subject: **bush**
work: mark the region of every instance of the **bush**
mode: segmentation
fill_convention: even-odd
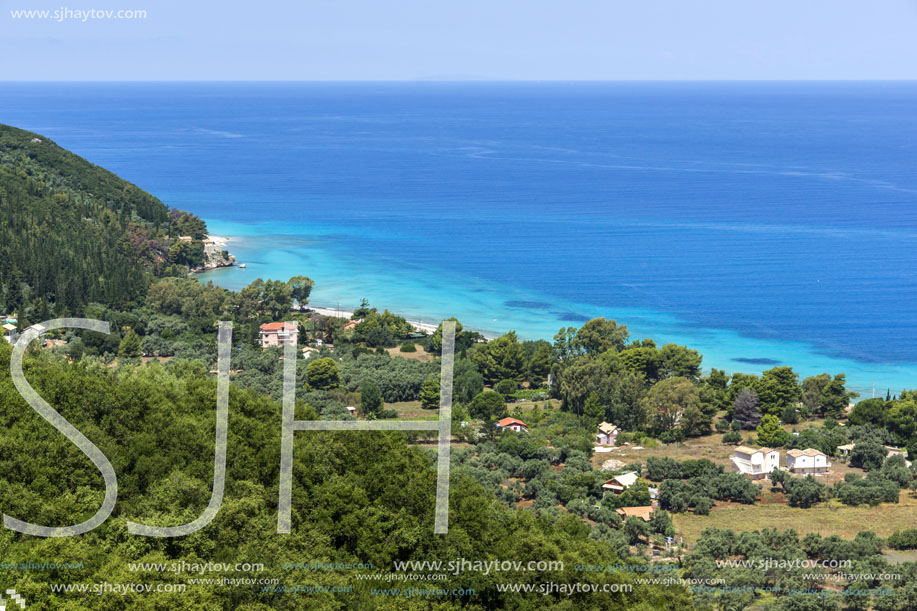
[[[399,351],[403,353],[413,353],[417,351],[415,344],[411,341],[407,341],[402,344]]]
[[[917,549],[917,529],[907,529],[903,531],[896,531],[891,535],[888,538],[887,542],[888,546],[894,549]]]
[[[723,435],[722,440],[724,444],[738,445],[738,444],[742,443],[743,439],[741,435],[738,431],[732,431]]]
[[[646,463],[647,477],[651,480],[658,482],[668,479],[682,479],[682,469],[680,464],[675,460],[669,457],[648,457]]]
[[[504,379],[497,383],[494,388],[495,391],[500,394],[506,399],[510,397],[515,393],[517,389],[517,385],[514,380]]]
[[[711,509],[713,505],[713,501],[708,497],[698,497],[695,499],[693,499],[694,503],[694,513],[697,515],[709,515]]]

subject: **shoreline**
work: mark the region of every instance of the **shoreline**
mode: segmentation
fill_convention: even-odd
[[[578,326],[592,317],[612,318],[628,326],[633,338],[648,337],[661,344],[672,342],[701,352],[705,372],[713,368],[757,375],[775,365],[789,365],[803,378],[826,372],[847,374],[847,388],[859,392],[862,399],[871,397],[874,385],[877,393],[911,387],[917,376],[917,363],[901,362],[879,364],[820,352],[812,345],[799,340],[754,337],[729,328],[695,327],[672,313],[634,307],[599,307],[594,304],[555,299],[524,289],[501,287],[472,279],[460,294],[474,298],[457,297],[434,278],[423,276],[413,268],[407,273],[395,267],[348,259],[348,255],[318,242],[280,242],[293,236],[331,234],[310,226],[297,233],[289,226],[253,226],[215,219],[206,219],[222,237],[227,235],[240,256],[248,260],[248,271],[235,266],[236,272],[227,269],[206,278],[218,285],[237,290],[258,277],[285,278],[305,271],[322,286],[312,294],[316,307],[305,305],[323,315],[348,319],[361,297],[367,297],[406,318],[415,329],[432,332],[445,317],[458,316],[466,330],[480,332],[490,340],[513,328],[521,339],[544,339],[550,343],[559,327]],[[284,248],[272,246],[273,236]],[[440,311],[440,316],[425,314]]]
[[[330,308],[306,304],[305,307],[316,313],[325,316],[339,318],[350,319],[354,312],[338,308]],[[440,324],[431,324],[416,320],[405,320],[412,325],[416,331],[423,331],[431,334],[435,332]]]

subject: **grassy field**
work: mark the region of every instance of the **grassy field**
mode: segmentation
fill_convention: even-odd
[[[390,348],[386,349],[388,353],[391,357],[398,357],[413,360],[417,360],[421,362],[429,362],[435,360],[437,357],[426,352],[423,346],[415,344],[416,350],[415,352],[401,352],[399,347]]]
[[[834,501],[808,509],[792,508],[782,504],[760,504],[752,506],[729,503],[718,503],[708,516],[696,516],[692,514],[672,514],[675,529],[689,543],[695,542],[706,527],[726,528],[738,531],[748,531],[771,527],[781,530],[794,529],[801,536],[812,531],[824,536],[835,535],[850,539],[860,531],[871,530],[884,538],[896,531],[914,527],[917,520],[917,499],[908,491],[902,491],[899,504],[885,504],[875,507],[849,507]]]

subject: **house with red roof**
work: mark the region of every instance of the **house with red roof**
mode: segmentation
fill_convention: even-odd
[[[522,421],[511,417],[507,417],[498,421],[496,424],[497,429],[500,430],[509,429],[518,432],[527,432],[527,425]]]
[[[283,346],[289,344],[295,344],[297,337],[298,327],[296,323],[279,322],[263,324],[260,327],[260,340],[262,348]]]

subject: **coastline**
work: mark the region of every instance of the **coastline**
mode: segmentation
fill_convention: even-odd
[[[206,234],[202,241],[206,260],[202,266],[190,269],[188,273],[193,274],[202,273],[216,269],[234,267],[238,264],[236,257],[228,250],[228,246],[232,238],[225,236],[219,236],[210,234]]]
[[[353,315],[353,311],[349,311],[338,308],[330,308],[310,305],[306,303],[307,308],[321,315],[331,317],[350,319]],[[407,322],[413,326],[415,330],[425,332],[431,334],[435,332],[439,325],[435,324],[425,323],[421,321],[407,319]],[[493,338],[487,337],[488,340]],[[396,311],[395,314],[400,315]]]
[[[467,330],[478,331],[490,340],[514,329],[521,339],[551,341],[560,327],[579,326],[591,318],[604,317],[627,325],[632,339],[651,338],[659,344],[676,343],[701,352],[704,372],[716,367],[731,373],[758,374],[776,365],[791,366],[801,379],[825,372],[847,374],[848,388],[869,399],[875,386],[877,394],[913,387],[917,376],[917,363],[903,362],[882,363],[823,353],[815,346],[799,340],[759,337],[724,328],[698,326],[670,312],[629,305],[600,305],[571,300],[516,286],[499,284],[466,274],[373,258],[363,249],[364,241],[351,238],[345,228],[310,224],[246,224],[209,218],[206,223],[222,236],[227,236],[237,254],[248,266],[209,270],[206,280],[237,291],[257,278],[284,279],[303,273],[317,282],[311,298],[328,315],[347,317],[362,297],[411,321],[415,327],[430,332],[444,319],[456,316]],[[330,304],[349,304],[347,310]]]

